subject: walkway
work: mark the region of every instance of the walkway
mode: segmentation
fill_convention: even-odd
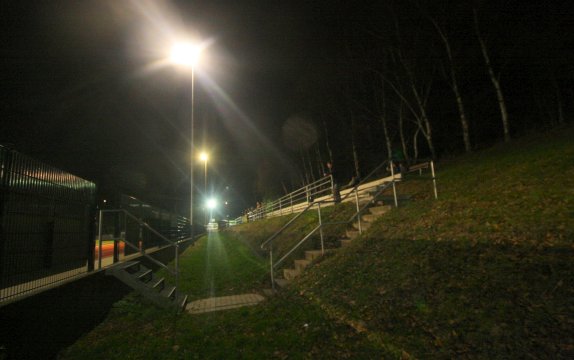
[[[265,299],[262,295],[250,293],[252,294],[233,295],[231,296],[216,297],[205,299],[197,300],[187,304],[186,309],[189,313],[194,314],[204,313],[223,310],[256,305]]]

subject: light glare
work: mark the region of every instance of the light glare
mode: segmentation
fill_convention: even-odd
[[[199,59],[202,48],[194,45],[190,43],[177,43],[172,46],[170,58],[171,62],[177,64],[186,66],[191,67],[195,66]]]
[[[216,204],[216,200],[214,199],[208,199],[207,202],[207,206],[210,210],[211,209],[215,208]]]

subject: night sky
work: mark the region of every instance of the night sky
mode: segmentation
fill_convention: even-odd
[[[263,197],[256,184],[263,168],[276,174],[282,190],[293,186],[292,176],[281,177],[295,171],[293,141],[286,141],[282,130],[288,120],[301,114],[323,114],[323,109],[312,103],[316,98],[333,108],[324,110],[334,129],[331,146],[341,143],[349,131],[341,125],[348,113],[335,107],[346,102],[360,109],[365,106],[340,97],[340,80],[348,77],[340,61],[351,59],[357,64],[375,62],[379,53],[375,45],[394,26],[384,2],[310,1],[173,1],[63,0],[44,2],[3,2],[0,10],[2,14],[2,103],[0,125],[0,143],[32,157],[98,183],[102,192],[117,191],[135,196],[162,207],[186,213],[189,190],[190,74],[172,66],[158,66],[175,38],[186,36],[211,42],[196,73],[195,112],[195,143],[197,151],[205,148],[210,154],[208,186],[218,193],[229,187],[227,199],[235,205],[230,210],[232,216]],[[485,29],[502,31],[510,39],[528,39],[537,33],[542,43],[553,36],[548,29],[555,25],[554,34],[572,33],[559,26],[573,25],[568,19],[573,12],[563,12],[563,2],[538,13],[536,2],[505,1],[507,8],[496,8],[497,17],[483,17]],[[469,61],[466,88],[474,115],[475,142],[493,138],[496,111],[487,111],[484,102],[493,103],[487,78],[479,73],[480,61]],[[455,126],[437,122],[439,147],[445,152],[454,152],[460,141],[451,141]],[[368,137],[370,146],[360,150],[367,154],[379,152],[383,147],[374,135],[378,125],[368,124],[353,131]],[[470,36],[458,40],[471,50],[463,50],[465,59],[479,58],[476,42]],[[398,5],[397,12],[416,29],[424,21]],[[436,101],[430,111],[454,117],[454,107]],[[203,164],[195,166],[198,190],[203,191]],[[527,41],[515,41],[507,47],[528,53]],[[445,98],[446,86],[432,85],[441,99]],[[565,54],[572,52],[563,44],[572,45],[571,41],[555,45]],[[357,86],[349,91],[361,98],[364,88]],[[505,49],[502,39],[497,49]],[[513,81],[523,81],[519,73]]]
[[[116,187],[121,191],[166,205],[171,200],[186,202],[189,179],[189,165],[190,81],[190,74],[170,66],[153,69],[151,65],[164,57],[174,37],[183,34],[212,42],[196,74],[195,127],[195,143],[198,150],[206,148],[211,156],[208,173],[210,185],[218,191],[230,185],[239,207],[250,205],[256,200],[253,186],[257,164],[265,158],[273,162],[283,161],[280,127],[293,110],[288,98],[307,59],[327,50],[330,36],[329,24],[315,21],[323,11],[308,4],[290,5],[271,2],[199,1],[98,1],[15,2],[1,5],[4,26],[2,128],[0,142],[28,155],[99,183],[103,187]],[[201,164],[196,170],[198,187],[203,188],[203,168]]]

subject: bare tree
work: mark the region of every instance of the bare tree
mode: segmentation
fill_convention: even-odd
[[[467,118],[463,99],[459,87],[457,68],[453,57],[453,53],[450,40],[446,32],[441,27],[436,20],[429,16],[429,20],[433,25],[439,36],[444,46],[447,57],[447,64],[449,75],[449,84],[455,96],[460,121],[462,129],[462,135],[466,153],[467,152],[471,152],[472,149],[469,132],[469,124]]]
[[[398,120],[399,134],[404,157],[405,157],[405,161],[410,165],[410,157],[408,152],[408,148],[405,135],[404,132],[404,105],[401,101],[398,106]],[[416,160],[416,155],[415,158]]]
[[[436,152],[433,141],[432,127],[427,110],[427,106],[433,79],[434,64],[426,58],[424,64],[417,63],[418,55],[424,53],[420,31],[416,28],[411,28],[410,37],[407,46],[403,36],[397,16],[394,16],[394,25],[396,46],[395,46],[393,59],[397,66],[395,76],[399,77],[397,83],[389,82],[396,94],[404,103],[411,112],[417,123],[418,128],[425,138],[432,158],[436,158]],[[396,84],[402,82],[408,90],[408,94],[400,89]],[[406,49],[412,49],[409,55],[406,54]]]
[[[500,83],[500,75],[496,75],[493,69],[485,40],[480,31],[479,26],[478,17],[476,9],[473,8],[475,32],[480,45],[481,51],[489,77],[494,88],[497,98],[503,127],[504,141],[508,143],[511,139],[509,129],[509,118],[505,100]]]
[[[376,99],[379,108],[380,118],[383,130],[388,157],[390,160],[392,156],[392,144],[389,132],[387,121],[388,112],[387,107],[388,100],[386,95],[384,77],[379,74],[380,83],[379,88],[379,93]]]

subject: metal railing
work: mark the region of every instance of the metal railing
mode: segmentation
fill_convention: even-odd
[[[332,222],[323,223],[321,212],[321,205],[335,202],[333,198],[329,199],[323,199],[311,202],[294,217],[290,220],[260,245],[264,251],[267,247],[269,251],[270,275],[272,288],[275,289],[274,273],[275,269],[287,259],[304,243],[319,231],[320,236],[321,254],[325,252],[323,229],[325,226],[349,224],[357,220],[359,234],[362,233],[361,215],[368,209],[371,204],[372,200],[366,202],[361,206],[360,199],[361,193],[369,193],[373,189],[377,189],[369,195],[371,199],[376,199],[386,190],[392,187],[394,203],[395,207],[398,207],[398,199],[396,189],[396,182],[402,180],[402,172],[407,173],[417,171],[422,175],[422,170],[430,168],[432,176],[434,196],[436,200],[438,197],[434,167],[433,160],[418,164],[408,169],[400,169],[400,174],[395,174],[395,164],[391,161],[384,161],[367,175],[357,184],[347,191],[340,201],[344,202],[353,194],[356,207],[356,212],[348,219],[344,221]],[[318,225],[316,226],[279,259],[274,262],[273,253],[273,241],[297,220],[315,206],[317,207],[318,219]],[[391,175],[383,179],[379,182],[367,182],[382,170],[386,166]]]
[[[298,207],[305,207],[307,203],[312,203],[314,199],[330,194],[333,186],[333,178],[329,175],[296,190],[276,200],[268,203],[262,204],[260,208],[257,208],[251,211],[247,215],[247,221],[251,221],[263,219],[272,216],[280,216],[296,212]]]
[[[103,242],[104,214],[109,213],[123,214],[125,218],[124,223],[127,227],[127,219],[134,221],[139,227],[138,245],[137,245],[127,239],[126,233],[124,231],[124,237],[113,237],[113,253],[112,264],[123,262],[118,256],[119,242],[123,242],[128,247],[158,266],[167,270],[175,278],[176,296],[179,288],[179,245],[194,238],[190,237],[174,240],[170,239],[141,219],[124,209],[104,209],[99,211],[98,232],[98,269],[102,269],[103,249]],[[174,247],[174,270],[170,269],[168,265],[163,263],[151,256],[151,253],[165,248],[166,247]],[[144,246],[142,239],[144,228],[167,245],[165,246],[154,247],[154,251],[149,251],[148,247]]]
[[[95,204],[95,184],[2,146],[0,146],[0,306],[54,287],[87,274],[90,270],[88,243],[93,235],[92,221]]]

